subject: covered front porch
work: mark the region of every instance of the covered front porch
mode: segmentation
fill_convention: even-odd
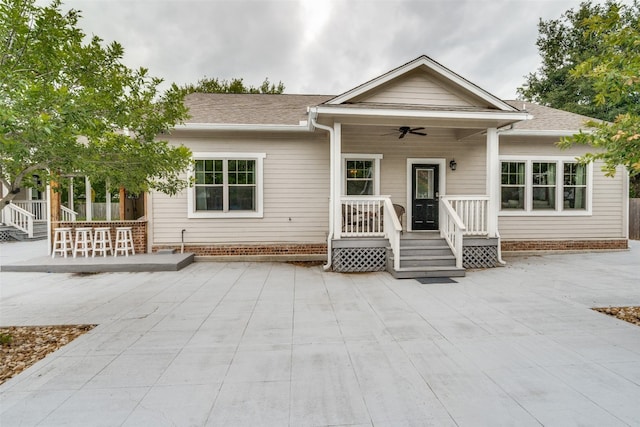
[[[397,277],[464,276],[465,269],[493,267],[502,263],[498,219],[500,197],[499,128],[515,118],[525,118],[525,113],[513,113],[501,118],[488,113],[482,118],[425,118],[380,116],[374,125],[367,118],[334,116],[324,124],[317,121],[322,116],[320,108],[314,125],[329,132],[331,143],[331,170],[330,231],[328,238],[328,263],[334,271],[346,272],[387,270]],[[394,131],[405,128],[420,129],[420,134],[407,134],[400,138]]]

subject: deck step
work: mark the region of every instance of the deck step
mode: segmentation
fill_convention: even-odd
[[[392,276],[399,279],[411,279],[427,277],[465,277],[465,268],[449,267],[438,267],[407,267],[397,270],[390,269],[389,271]]]
[[[387,270],[396,278],[406,278],[441,277],[461,277],[465,275],[465,268],[456,268],[456,259],[448,245],[444,239],[440,237],[438,233],[414,234],[404,235],[400,242],[400,267],[397,271],[393,268],[394,264],[394,258],[392,254],[388,257]]]

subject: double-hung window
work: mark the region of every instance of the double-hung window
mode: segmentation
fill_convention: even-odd
[[[343,157],[343,195],[356,196],[379,195],[380,183],[379,171],[382,155],[376,154],[344,154]]]
[[[518,156],[501,156],[501,202],[501,214],[506,215],[512,214],[545,215],[589,215],[591,210],[591,172],[592,166],[580,164],[574,158],[525,158]]]
[[[227,153],[194,153],[194,163],[192,174],[194,185],[188,193],[188,200],[189,218],[205,217],[262,217],[262,165],[265,154]]]

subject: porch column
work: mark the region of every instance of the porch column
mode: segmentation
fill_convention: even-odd
[[[85,208],[86,212],[86,221],[92,221],[92,194],[91,185],[88,177],[85,177],[85,194],[86,204]]]
[[[341,201],[342,183],[341,146],[341,123],[334,123],[334,136],[333,159],[331,159],[333,166],[334,179],[333,180],[333,189],[332,189],[334,204],[333,208],[334,224],[334,239],[341,239],[342,223],[342,206]]]
[[[489,237],[496,237],[498,228],[498,215],[500,199],[500,187],[499,176],[500,172],[499,163],[499,146],[498,133],[496,128],[487,128],[487,134],[486,161],[487,167],[486,186],[489,199],[487,209],[487,229]]]
[[[74,177],[71,177],[69,181],[68,192],[68,208],[73,211],[75,210],[74,205]]]

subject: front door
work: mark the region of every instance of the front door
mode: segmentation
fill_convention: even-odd
[[[438,219],[439,207],[438,203],[439,193],[439,185],[438,181],[439,173],[439,166],[435,164],[412,164],[412,230],[438,230]]]

